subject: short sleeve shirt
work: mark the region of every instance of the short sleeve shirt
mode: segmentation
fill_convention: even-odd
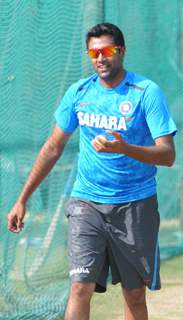
[[[92,146],[92,141],[97,135],[101,134],[105,135],[110,139],[114,138],[105,131],[109,130],[118,131],[127,143],[142,146],[151,146],[155,144],[154,140],[159,137],[176,133],[176,126],[170,114],[165,97],[158,85],[152,81],[134,73],[127,71],[124,80],[117,86],[113,88],[104,88],[100,83],[99,77],[96,74],[89,78],[80,80],[68,89],[55,113],[55,118],[58,126],[65,132],[72,133],[78,126],[80,131],[80,150],[78,162],[78,168],[76,180],[72,191],[71,196],[78,197],[101,203],[123,203],[142,199],[150,196],[156,193],[156,166],[138,161],[123,154],[111,153],[98,153]]]

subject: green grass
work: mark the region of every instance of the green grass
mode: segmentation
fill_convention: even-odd
[[[162,262],[161,269],[162,289],[154,292],[147,290],[147,301],[149,313],[149,320],[183,320],[183,254],[182,256]],[[91,320],[99,320],[103,319],[108,320],[123,320],[123,300],[120,285],[113,286],[108,284],[108,291],[104,294],[95,294],[92,302],[91,309]]]

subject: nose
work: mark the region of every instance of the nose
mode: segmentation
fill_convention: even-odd
[[[103,61],[105,58],[100,51],[97,59],[99,61]]]

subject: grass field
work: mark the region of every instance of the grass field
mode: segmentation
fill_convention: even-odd
[[[147,299],[149,314],[149,320],[183,320],[183,255],[181,256],[161,263],[161,269],[162,289],[156,292],[148,290],[147,293]],[[108,320],[123,320],[123,302],[122,298],[120,285],[113,286],[109,284],[106,294],[95,294],[93,300],[91,310],[91,320],[99,320],[103,319]]]

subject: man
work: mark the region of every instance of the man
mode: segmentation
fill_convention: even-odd
[[[17,233],[22,229],[26,203],[31,194],[50,171],[60,156],[72,132],[79,126],[80,130],[80,151],[77,177],[67,207],[67,215],[69,219],[69,250],[71,285],[70,295],[64,320],[89,320],[90,301],[94,291],[102,292],[106,291],[106,281],[110,265],[112,276],[112,283],[121,283],[125,304],[125,320],[147,320],[148,316],[145,296],[145,287],[153,290],[160,289],[158,236],[159,216],[156,196],[155,165],[172,166],[175,159],[175,153],[173,139],[176,129],[175,125],[169,114],[165,99],[159,87],[152,81],[128,71],[123,68],[123,60],[125,52],[125,44],[122,32],[114,25],[106,23],[94,26],[88,33],[86,39],[87,51],[96,72],[93,76],[79,81],[70,87],[63,98],[60,105],[55,114],[56,125],[51,136],[41,150],[20,196],[8,217],[9,230]]]

